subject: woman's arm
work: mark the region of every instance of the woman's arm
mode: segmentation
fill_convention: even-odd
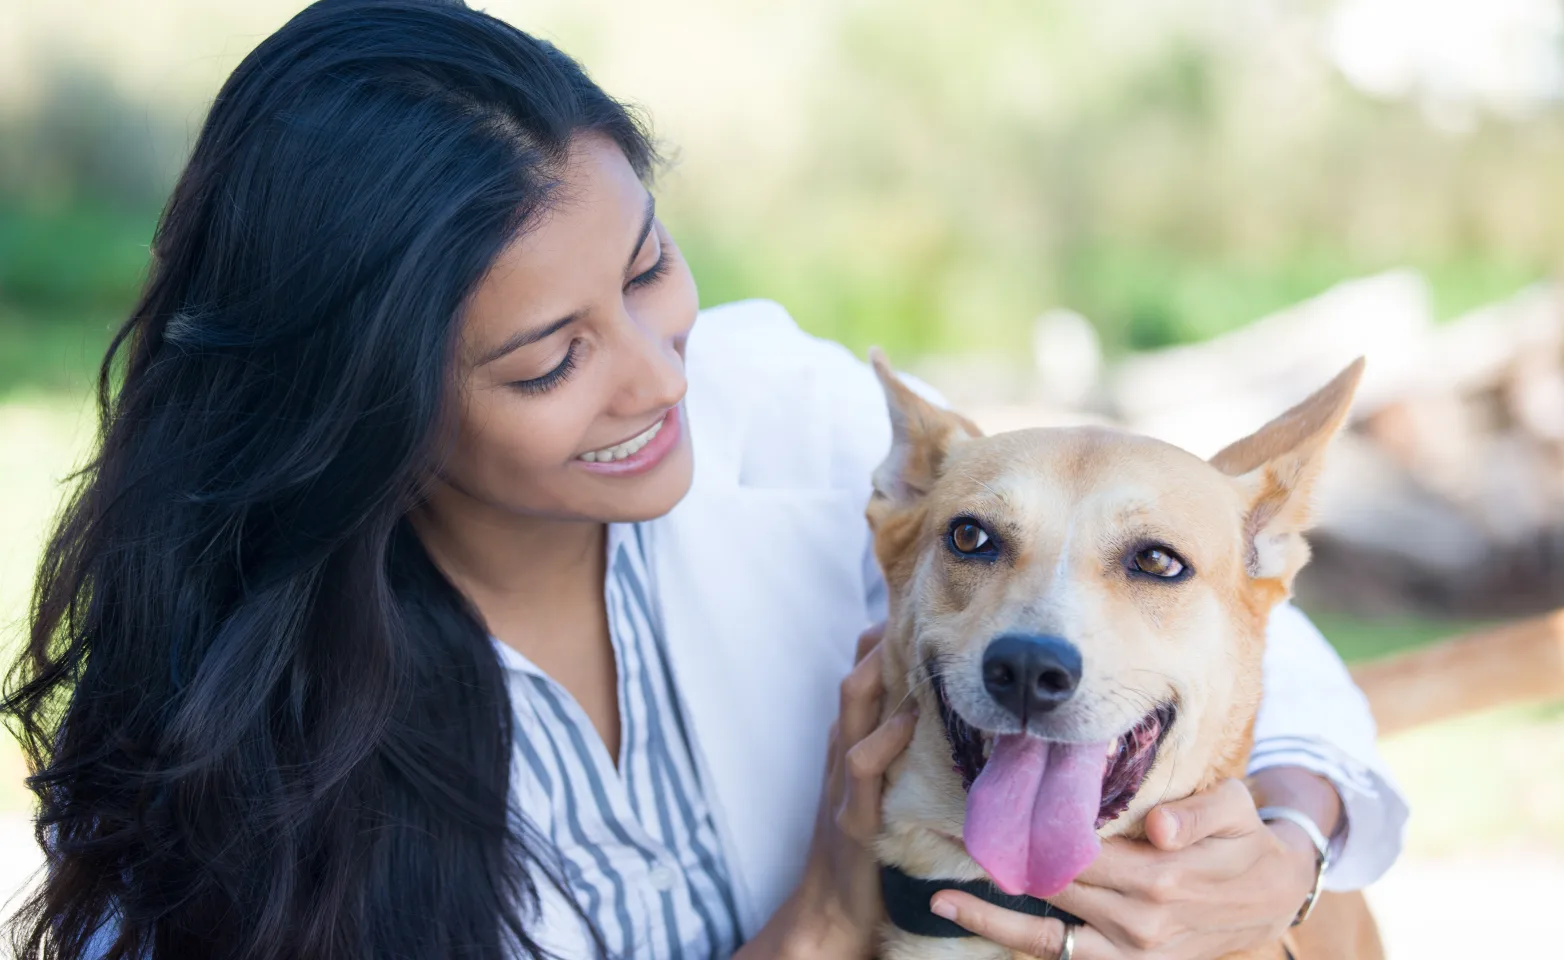
[[[1333,784],[1343,806],[1343,822],[1334,834],[1321,823],[1322,832],[1332,839],[1332,864],[1326,876],[1326,888],[1337,890],[1359,889],[1378,879],[1400,854],[1408,809],[1377,752],[1375,724],[1366,701],[1337,654],[1307,617],[1289,603],[1274,610],[1269,625],[1264,666],[1264,696],[1255,725],[1255,743],[1250,763],[1250,775],[1278,767],[1299,767],[1323,776]]]

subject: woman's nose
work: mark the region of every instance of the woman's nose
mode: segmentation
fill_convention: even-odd
[[[675,332],[665,332],[654,325],[632,322],[627,325],[625,374],[621,396],[626,415],[644,414],[647,410],[672,407],[682,400],[687,386],[684,368],[684,349],[690,327],[682,323]]]

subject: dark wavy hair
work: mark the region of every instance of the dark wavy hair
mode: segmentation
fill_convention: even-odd
[[[406,520],[450,444],[457,336],[464,303],[496,257],[548,204],[572,138],[590,132],[612,139],[644,179],[656,163],[646,129],[559,50],[458,2],[431,0],[321,0],[298,15],[249,54],[219,92],[157,229],[146,291],[113,341],[99,377],[100,448],[82,473],[41,560],[27,646],[12,668],[2,706],[29,757],[47,876],[11,925],[19,958],[496,958],[543,953],[529,930],[541,882],[560,883],[548,848],[510,801],[513,723],[503,672],[477,613],[433,564]]]

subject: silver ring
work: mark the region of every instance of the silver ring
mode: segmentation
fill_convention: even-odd
[[[1072,960],[1073,953],[1077,928],[1075,925],[1066,924],[1065,929],[1065,933],[1061,950],[1058,960]]]

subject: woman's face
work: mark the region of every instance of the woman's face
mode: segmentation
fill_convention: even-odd
[[[691,447],[682,414],[685,342],[697,314],[697,294],[688,266],[654,213],[653,200],[616,145],[601,136],[577,137],[549,210],[499,257],[470,300],[461,334],[459,440],[440,477],[450,493],[516,515],[623,522],[649,519],[667,513],[688,491],[692,474]]]

